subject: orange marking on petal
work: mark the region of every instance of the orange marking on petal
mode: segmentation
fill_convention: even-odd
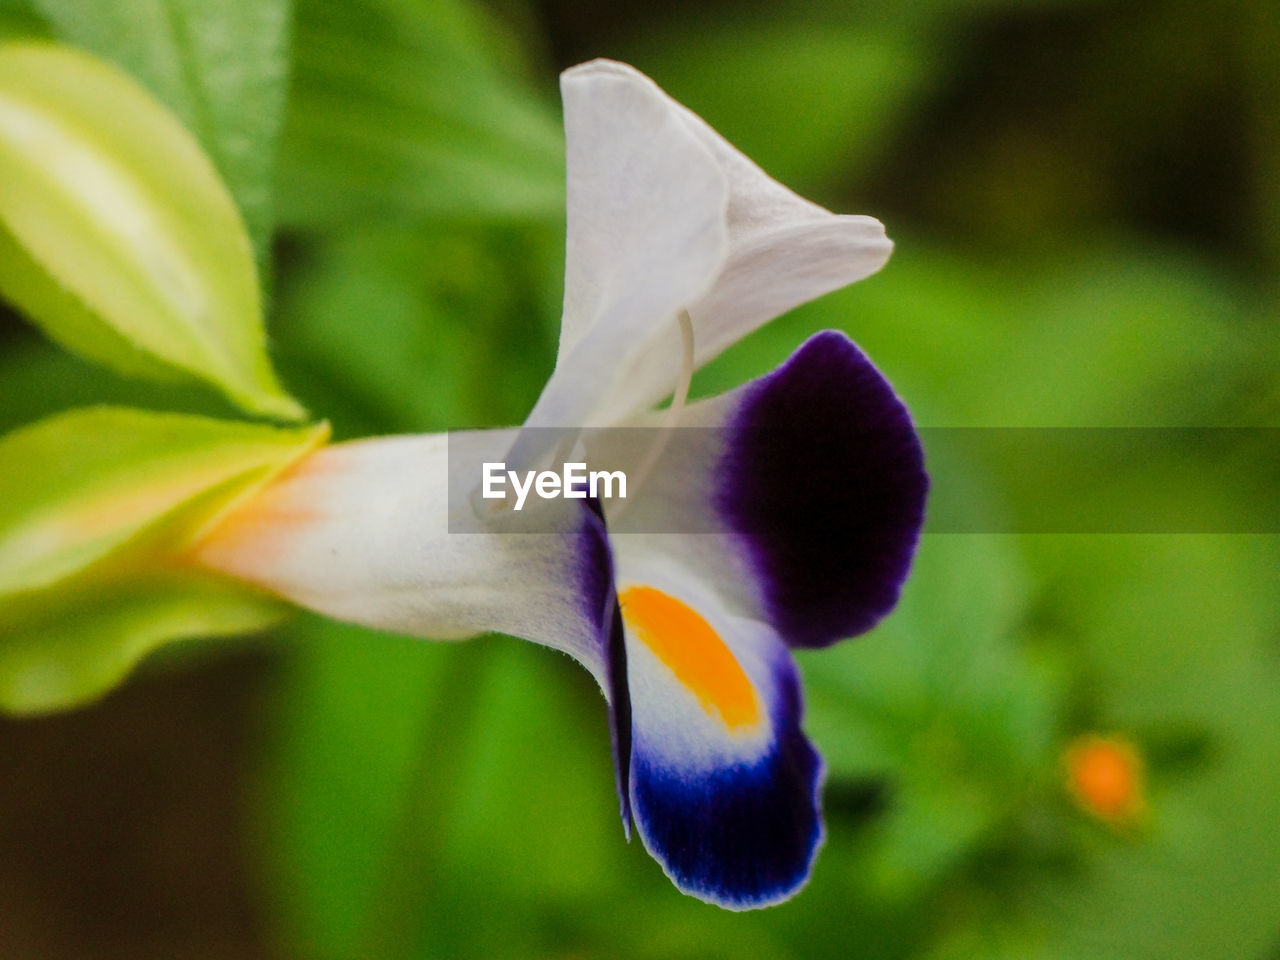
[[[716,712],[727,726],[734,729],[758,723],[761,715],[759,699],[749,678],[732,653],[709,623],[696,611],[681,601],[651,586],[635,586],[620,592],[619,599],[623,618],[632,631],[674,674],[679,681],[694,694],[708,714]]]

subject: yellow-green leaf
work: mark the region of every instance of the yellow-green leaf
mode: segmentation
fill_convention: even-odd
[[[183,523],[183,533],[170,536],[164,550],[181,549],[181,536],[194,536],[237,498],[251,492],[326,439],[327,426],[284,429],[184,415],[155,413],[117,408],[95,408],[53,417],[0,439],[0,605],[6,596],[49,587],[100,563],[158,525]],[[146,566],[159,557],[144,557],[137,565]]]
[[[132,375],[166,369],[207,380],[250,413],[296,419],[304,412],[279,384],[268,361],[256,272],[248,235],[233,200],[196,140],[136,82],[114,67],[81,52],[46,44],[0,43],[0,291],[52,337],[76,352]]]
[[[327,438],[327,425],[287,429],[192,416],[98,407],[56,416],[0,439],[0,711],[29,712],[62,708],[90,700],[116,684],[143,655],[169,640],[200,635],[222,635],[258,629],[276,620],[288,606],[249,587],[183,562],[184,552],[240,499],[251,495]]]
[[[179,639],[240,634],[266,628],[288,613],[288,604],[231,581],[180,571],[163,571],[87,582],[71,588],[49,589],[0,603],[0,711],[16,714],[42,713],[77,706],[101,696],[124,679],[141,658],[163,644]]]
[[[261,267],[264,262],[271,234],[272,184],[277,140],[284,112],[292,0],[103,0],[30,0],[48,22],[58,39],[115,63],[148,88],[196,136],[220,172],[246,222]]]

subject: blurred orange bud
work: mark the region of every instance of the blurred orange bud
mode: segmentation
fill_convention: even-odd
[[[1069,790],[1078,806],[1094,817],[1117,826],[1131,824],[1145,809],[1142,760],[1135,746],[1124,738],[1091,734],[1076,738],[1066,747],[1065,758]]]

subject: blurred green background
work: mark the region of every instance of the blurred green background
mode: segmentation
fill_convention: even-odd
[[[1280,543],[1269,535],[930,535],[897,612],[869,637],[802,658],[810,731],[828,760],[827,842],[809,887],[788,905],[735,916],[679,895],[617,822],[603,703],[589,676],[565,658],[504,637],[437,646],[302,617],[269,637],[175,646],[96,707],[48,719],[0,722],[0,956],[7,958],[806,958],[1280,959]],[[266,275],[273,354],[289,388],[343,437],[520,422],[552,366],[563,268],[563,152],[555,74],[594,55],[634,62],[787,185],[835,210],[881,217],[898,247],[883,273],[776,321],[700,374],[696,389],[712,393],[770,369],[816,328],[842,328],[864,346],[926,426],[1280,426],[1280,16],[1271,0],[1034,0],[591,4],[578,0],[115,0],[0,0],[0,36],[54,36],[119,62],[203,135],[221,111],[254,126],[258,152],[213,154],[243,205]],[[100,400],[236,415],[208,392],[127,383],[51,347],[11,312],[0,312],[0,428]],[[1065,788],[1064,755],[1074,737],[1113,734],[1140,754],[1146,815],[1124,825],[1092,817]],[[999,502],[999,487],[979,463],[934,472],[949,493]],[[1186,482],[1166,464],[1148,483],[1214,509],[1218,490]],[[186,104],[165,81],[175,63],[192,72]]]

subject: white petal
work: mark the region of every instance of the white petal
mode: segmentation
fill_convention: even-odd
[[[732,909],[760,907],[786,899],[804,883],[822,836],[817,797],[822,771],[820,760],[801,731],[801,704],[795,667],[782,640],[764,623],[735,615],[703,581],[669,562],[649,563],[618,548],[618,586],[624,624],[632,739],[629,785],[632,811],[645,846],[682,891]]]
[[[838,215],[793,193],[769,176],[690,111],[682,109],[687,122],[714,153],[731,187],[728,214],[729,250],[727,261],[712,288],[690,309],[696,331],[697,359],[699,366],[765,322],[805,302],[871,275],[884,265],[893,249],[881,223],[872,216]]]
[[[677,314],[707,291],[722,266],[726,251],[727,184],[716,159],[662,92],[639,73],[617,64],[599,61],[566,72],[562,77],[567,148],[568,226],[564,315],[557,367],[526,423],[531,427],[578,427],[597,422],[606,397],[635,358],[664,329],[675,339]],[[519,445],[507,459],[513,469],[535,466],[545,453],[544,433],[522,434]],[[679,368],[677,360],[647,392],[670,392]]]
[[[693,322],[696,368],[765,322],[805,302],[870,275],[884,265],[893,247],[879,221],[867,216],[835,215],[778,184],[700,119],[631,67],[608,61],[594,61],[566,72],[563,77],[569,169],[565,308],[557,372],[530,421],[533,425],[585,426],[617,422],[670,394],[680,371],[680,338],[673,321],[676,310],[687,309]],[[727,193],[713,196],[713,180]],[[722,218],[718,226],[705,221],[712,214]]]
[[[712,287],[687,307],[694,326],[694,367],[701,367],[732,345],[770,320],[806,302],[871,275],[885,265],[893,246],[879,220],[864,215],[837,215],[799,196],[773,179],[687,108],[670,101],[697,137],[712,151],[730,187],[727,213],[728,255]],[[624,390],[611,399],[611,410],[620,411],[650,406],[671,391],[662,385],[671,378],[672,350],[668,345],[655,345],[639,358],[630,371]]]
[[[195,562],[256,584],[307,608],[343,620],[417,636],[452,640],[492,629],[564,650],[585,665],[607,691],[601,620],[611,571],[590,566],[601,558],[602,537],[594,540],[580,501],[558,501],[563,510],[550,525],[551,533],[493,532],[450,532],[450,451],[456,464],[500,460],[515,431],[480,431],[464,434],[391,437],[338,445],[318,451],[225,520],[194,553]],[[471,510],[467,498],[454,496],[454,512]],[[519,525],[521,517],[508,511],[501,517],[508,526]],[[546,511],[537,520],[539,530],[549,530]],[[455,479],[455,492],[475,481]],[[465,518],[455,516],[455,531]]]

